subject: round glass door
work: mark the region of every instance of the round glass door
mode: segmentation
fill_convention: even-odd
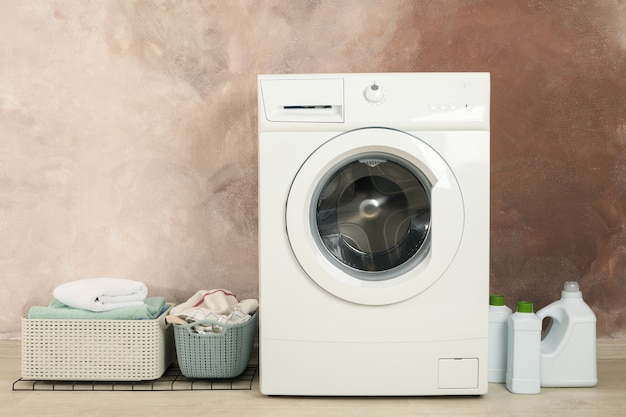
[[[388,280],[392,275],[386,272],[410,263],[419,262],[428,249],[431,214],[429,190],[432,186],[425,175],[402,159],[386,154],[379,153],[358,156],[337,168],[319,188],[315,209],[315,225],[318,232],[319,244],[331,261],[353,273],[357,278],[367,280]]]
[[[309,278],[327,292],[341,299],[364,305],[382,305],[400,302],[415,296],[429,287],[443,275],[458,250],[463,232],[464,210],[460,189],[453,173],[443,158],[425,142],[408,133],[382,128],[365,128],[342,133],[320,144],[302,164],[290,187],[285,208],[285,221],[287,236],[295,258]]]

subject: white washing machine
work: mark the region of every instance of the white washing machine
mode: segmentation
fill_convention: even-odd
[[[260,390],[266,395],[479,395],[487,392],[489,245],[490,123],[490,78],[488,73],[382,73],[372,74],[259,75],[258,79],[259,137]]]

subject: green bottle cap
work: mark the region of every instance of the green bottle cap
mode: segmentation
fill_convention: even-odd
[[[505,299],[503,295],[490,295],[489,302],[490,305],[495,306],[504,306],[505,304]]]
[[[533,303],[528,301],[519,301],[517,304],[517,312],[526,313],[532,313],[534,312],[533,307]]]

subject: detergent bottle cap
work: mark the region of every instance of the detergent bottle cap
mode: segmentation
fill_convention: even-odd
[[[490,305],[493,306],[504,306],[505,304],[505,299],[503,295],[490,295],[489,302]]]
[[[561,294],[563,299],[564,298],[582,298],[582,294],[580,290],[579,285],[576,281],[569,281],[565,282],[563,290]]]
[[[534,311],[533,307],[533,303],[528,301],[518,301],[517,306],[517,312],[524,313],[533,313]]]

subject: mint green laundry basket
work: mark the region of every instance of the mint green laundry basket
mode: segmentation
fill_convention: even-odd
[[[174,333],[178,363],[182,374],[189,378],[218,379],[224,379],[237,377],[246,369],[252,353],[256,328],[256,313],[246,322],[234,324],[225,324],[212,320],[198,321],[184,325],[174,324]],[[191,328],[199,325],[216,325],[222,328],[221,332],[196,333]]]

